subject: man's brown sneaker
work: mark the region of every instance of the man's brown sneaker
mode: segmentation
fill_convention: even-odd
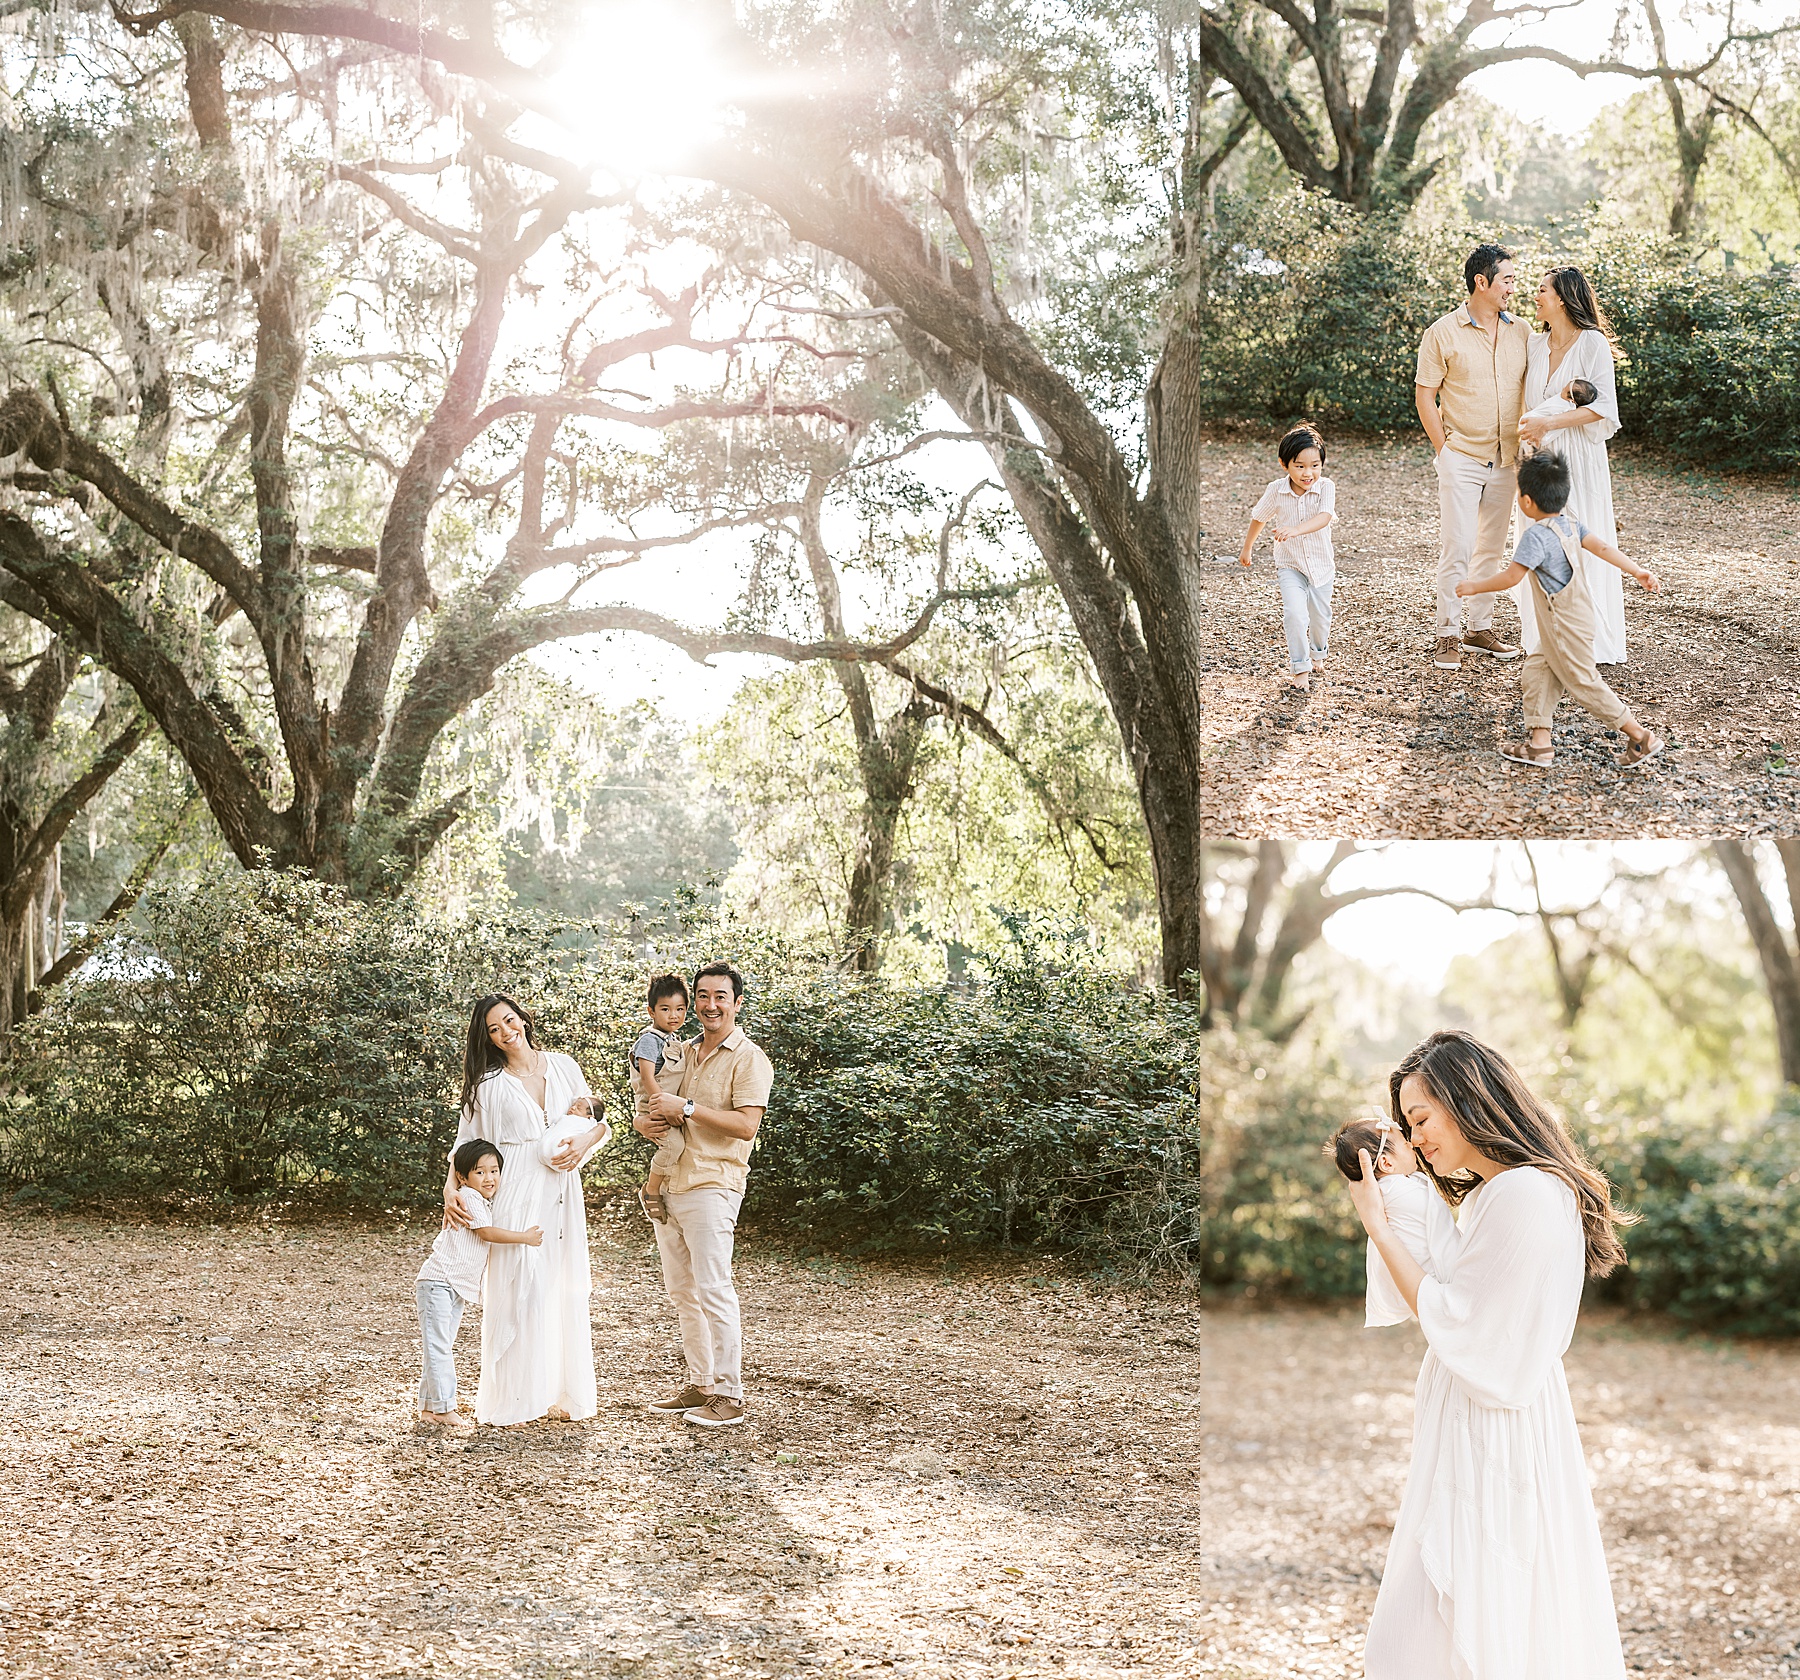
[[[1489,630],[1484,630],[1465,634],[1461,639],[1461,648],[1482,652],[1503,661],[1517,657],[1521,650],[1518,646],[1506,643]]]
[[[711,1399],[693,1384],[688,1384],[677,1394],[670,1398],[648,1402],[647,1409],[655,1413],[668,1414],[683,1413],[705,1405]]]
[[[685,1412],[682,1419],[685,1423],[711,1428],[737,1426],[745,1422],[745,1410],[741,1401],[716,1394],[703,1405]]]
[[[1462,662],[1461,644],[1456,636],[1440,636],[1437,641],[1433,662],[1438,669],[1454,670],[1460,669]]]

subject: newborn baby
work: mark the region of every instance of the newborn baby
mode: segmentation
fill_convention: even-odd
[[[1443,1282],[1455,1257],[1458,1234],[1453,1214],[1421,1168],[1407,1137],[1396,1123],[1387,1119],[1355,1121],[1340,1128],[1326,1145],[1346,1179],[1362,1179],[1358,1151],[1367,1151],[1382,1194],[1387,1216],[1395,1235],[1428,1275]],[[1367,1247],[1365,1328],[1399,1324],[1414,1316],[1372,1240]]]
[[[1578,378],[1568,382],[1559,396],[1553,396],[1526,412],[1522,418],[1549,418],[1570,413],[1593,404],[1597,399],[1597,389],[1591,381]],[[1580,428],[1559,428],[1548,433],[1539,445],[1521,445],[1521,457],[1535,453],[1540,449],[1562,452],[1569,440],[1570,434]]]

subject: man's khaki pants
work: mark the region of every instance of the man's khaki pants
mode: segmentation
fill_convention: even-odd
[[[1521,673],[1524,721],[1527,730],[1550,729],[1556,704],[1566,693],[1610,729],[1632,716],[1629,709],[1599,677],[1594,657],[1595,618],[1578,554],[1570,553],[1572,544],[1564,543],[1574,571],[1571,582],[1555,595],[1546,595],[1535,571],[1529,576],[1539,636],[1538,650],[1526,657]]]
[[[1436,629],[1439,636],[1457,637],[1466,603],[1468,630],[1472,633],[1491,628],[1497,597],[1493,592],[1460,599],[1455,592],[1458,583],[1487,576],[1501,568],[1517,494],[1515,467],[1481,461],[1447,446],[1435,457],[1440,496],[1441,547],[1436,576]]]
[[[666,1292],[678,1316],[688,1381],[706,1393],[742,1400],[740,1314],[732,1273],[735,1226],[743,1194],[720,1185],[704,1185],[678,1194],[662,1193],[667,1219],[654,1225]]]

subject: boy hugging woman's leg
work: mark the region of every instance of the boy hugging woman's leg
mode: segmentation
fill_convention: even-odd
[[[418,1395],[422,1423],[446,1427],[457,1422],[457,1383],[453,1351],[465,1304],[480,1300],[489,1245],[508,1242],[540,1247],[543,1235],[537,1226],[516,1232],[494,1224],[492,1203],[501,1183],[503,1160],[498,1147],[484,1139],[472,1139],[457,1148],[452,1158],[458,1196],[473,1222],[468,1229],[446,1226],[437,1236],[416,1281],[416,1300],[421,1333],[423,1374]]]

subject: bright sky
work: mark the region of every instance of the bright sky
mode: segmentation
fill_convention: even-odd
[[[1518,918],[1498,911],[1459,912],[1430,899],[1407,894],[1364,901],[1331,918],[1323,936],[1333,948],[1377,970],[1389,972],[1436,991],[1452,959],[1477,953],[1520,928]],[[1515,844],[1437,841],[1394,844],[1364,852],[1346,862],[1333,877],[1333,888],[1341,892],[1355,887],[1411,885],[1458,902],[1483,897],[1499,862],[1501,902],[1525,906],[1531,901],[1521,883],[1522,850]],[[1607,880],[1614,857],[1632,868],[1648,870],[1666,866],[1692,854],[1691,842],[1645,841],[1605,846],[1579,842],[1535,844],[1533,848],[1543,882],[1546,902],[1555,908],[1587,902]],[[1330,856],[1330,843],[1305,843],[1296,848],[1302,866],[1317,869]]]
[[[1653,83],[1617,75],[1583,79],[1557,65],[1528,61],[1494,66],[1471,79],[1468,87],[1511,111],[1528,124],[1573,137],[1585,131],[1603,106],[1625,100]],[[1612,56],[1611,43],[1620,7],[1611,0],[1587,0],[1516,34],[1517,43],[1547,45],[1584,61]],[[1701,61],[1714,49],[1717,34],[1695,28],[1682,14],[1687,8],[1665,3],[1661,6],[1671,61],[1677,65]],[[1753,26],[1752,19],[1773,18],[1778,6],[1751,1],[1739,8],[1740,28]],[[1503,28],[1491,27],[1475,36],[1476,45],[1488,46],[1506,38]],[[1638,63],[1651,63],[1647,40],[1622,55]]]

